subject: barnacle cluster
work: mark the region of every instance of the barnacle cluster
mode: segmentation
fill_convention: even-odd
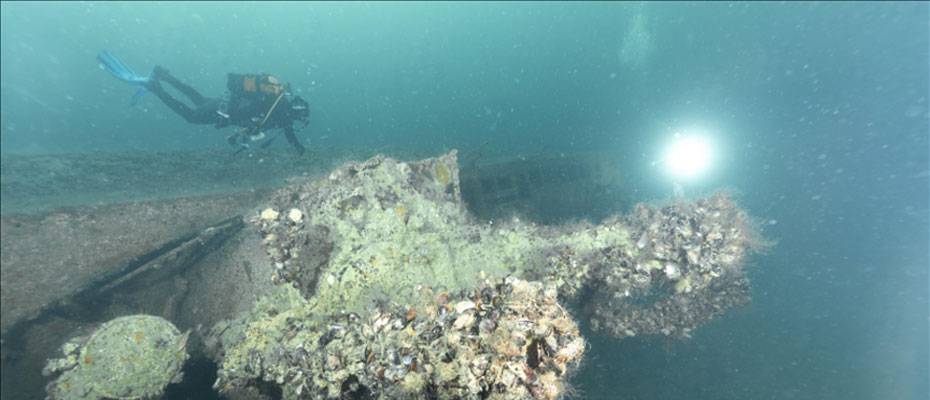
[[[221,368],[215,388],[226,394],[235,393],[260,380],[282,385],[284,398],[438,398],[557,399],[565,392],[565,378],[581,360],[586,346],[572,318],[558,302],[555,288],[510,277],[498,282],[485,281],[475,289],[450,293],[425,287],[418,290],[419,301],[410,305],[388,304],[377,307],[364,317],[353,313],[313,319],[309,303],[300,300],[292,288],[287,287],[290,309],[276,309],[266,304],[250,317],[219,326],[214,334],[222,340]]]
[[[319,225],[304,226],[303,212],[296,208],[292,208],[284,214],[272,208],[267,208],[258,215],[263,227],[263,241],[266,252],[274,267],[272,281],[277,284],[289,283],[298,288],[305,297],[313,296],[320,274],[328,263],[333,244],[329,237],[329,231],[325,226]]]
[[[748,216],[726,195],[718,194],[712,197],[662,206],[638,205],[625,221],[635,239],[635,247],[615,250],[606,256],[612,266],[597,268],[592,279],[592,327],[610,332],[617,338],[639,334],[657,334],[687,337],[693,329],[729,309],[749,302],[749,283],[741,267],[747,252],[759,243],[752,230]]]

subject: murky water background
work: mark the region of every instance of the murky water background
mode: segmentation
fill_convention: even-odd
[[[671,197],[672,183],[655,164],[667,139],[676,132],[700,129],[720,145],[712,175],[684,187],[686,196],[729,187],[778,245],[750,262],[754,302],[699,330],[691,341],[669,342],[649,337],[616,341],[590,335],[593,350],[573,382],[582,398],[670,399],[876,399],[927,399],[928,390],[928,202],[930,171],[928,164],[928,5],[924,3],[490,3],[472,4],[322,3],[219,3],[189,4],[111,3],[4,3],[0,7],[0,79],[4,214],[24,211],[7,207],[16,157],[79,153],[226,151],[225,131],[187,124],[151,96],[130,108],[131,89],[99,69],[93,56],[105,48],[141,72],[160,64],[208,95],[222,95],[226,72],[270,72],[289,82],[311,105],[311,125],[297,135],[323,163],[384,153],[403,158],[434,156],[450,148],[505,159],[596,154],[613,159],[629,199],[643,201]],[[268,170],[278,178],[288,173],[285,165]],[[592,210],[578,209],[575,218],[591,217]],[[43,198],[40,191],[14,194]]]

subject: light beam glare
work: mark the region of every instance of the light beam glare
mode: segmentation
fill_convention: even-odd
[[[667,171],[675,180],[688,181],[699,178],[711,167],[713,160],[713,147],[707,138],[702,135],[691,133],[676,133],[663,158],[662,163]]]

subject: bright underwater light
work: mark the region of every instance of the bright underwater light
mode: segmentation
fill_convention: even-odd
[[[713,160],[713,149],[711,143],[705,136],[691,133],[676,133],[672,142],[669,146],[662,161],[668,173],[673,176],[676,180],[692,180],[699,177],[709,169]]]

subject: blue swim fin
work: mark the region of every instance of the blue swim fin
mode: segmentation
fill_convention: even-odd
[[[128,66],[109,52],[105,50],[97,54],[97,59],[102,67],[116,78],[133,85],[139,86],[139,88],[133,96],[131,100],[131,105],[136,105],[142,97],[147,92],[146,85],[152,80],[152,75],[144,76],[137,74]]]
[[[150,77],[138,75],[130,68],[120,60],[107,51],[102,51],[96,57],[103,67],[115,77],[128,83],[138,85],[144,85],[148,83],[150,79]]]

